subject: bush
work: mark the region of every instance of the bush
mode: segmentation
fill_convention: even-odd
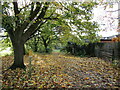
[[[72,42],[68,42],[67,46],[62,49],[61,51],[64,51],[73,55],[80,56],[94,56],[94,50],[95,44],[94,43],[90,43],[87,45],[77,45],[77,44]]]

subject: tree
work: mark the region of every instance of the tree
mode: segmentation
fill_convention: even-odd
[[[29,38],[36,33],[39,29],[44,24],[49,20],[53,21],[56,20],[65,20],[67,24],[72,26],[76,26],[77,30],[82,31],[80,27],[81,27],[92,29],[83,24],[88,24],[92,26],[93,24],[89,22],[87,22],[91,19],[87,16],[90,15],[90,14],[93,7],[96,3],[90,2],[89,4],[88,2],[84,3],[81,4],[81,3],[72,2],[68,3],[69,2],[64,3],[58,2],[31,2],[23,3],[23,5],[22,6],[20,2],[12,2],[13,7],[12,5],[11,7],[11,3],[5,2],[4,1],[2,6],[3,6],[2,10],[3,16],[3,23],[2,21],[3,26],[7,31],[11,40],[14,52],[14,62],[10,69],[23,68],[25,68],[23,57],[24,55],[24,45]],[[96,33],[96,29],[94,29],[98,27],[94,27],[91,33],[95,31]],[[87,21],[84,21],[84,19],[85,17]],[[81,24],[82,21],[81,20],[83,19],[83,23]],[[80,16],[81,18],[78,17]],[[86,31],[85,33],[87,33]]]
[[[49,46],[57,39],[57,35],[54,29],[54,24],[53,26],[49,20],[48,22],[41,27],[38,31],[39,32],[38,37],[40,40],[38,41],[41,41],[41,44],[44,45],[45,51],[47,54],[49,52],[48,47]]]
[[[49,6],[50,3],[48,2],[36,2],[34,3],[32,2],[28,5],[22,8],[19,8],[19,6],[17,2],[12,2],[13,4],[14,16],[12,17],[7,14],[4,13],[4,15],[8,15],[3,17],[3,23],[6,25],[4,25],[7,30],[7,31],[9,35],[13,46],[14,54],[14,62],[12,66],[11,65],[10,69],[14,69],[18,67],[23,68],[25,68],[24,61],[23,62],[24,46],[25,42],[29,39],[30,36],[34,34],[37,30],[38,26],[39,27],[46,22],[47,19],[54,19],[49,17],[51,16],[49,16],[45,18],[44,19],[47,10]],[[6,22],[10,17],[11,20],[13,17],[14,21],[12,20],[10,24],[8,21],[8,23]],[[26,12],[27,9],[29,12]],[[25,8],[29,7],[28,9]],[[6,3],[5,3],[6,5],[8,4]],[[29,14],[29,15],[26,14],[30,13]],[[6,6],[5,8],[7,8]],[[6,21],[4,20],[6,19]]]
[[[66,40],[65,37],[67,37],[71,34],[70,31],[70,27],[66,25],[65,24],[65,23],[61,21],[60,22],[62,22],[62,24],[59,23],[59,21],[53,21],[52,23],[51,23],[50,19],[48,22],[43,25],[42,26],[36,33],[33,38],[32,38],[27,42],[27,46],[30,47],[31,47],[31,49],[35,52],[42,52],[50,53],[48,52],[52,50],[51,49],[54,43],[55,46],[55,43],[60,43],[60,42],[61,37],[62,39],[61,34],[65,35],[64,40]],[[40,48],[44,48],[44,52],[42,49],[42,51],[40,51]],[[40,47],[42,45],[45,47]]]
[[[33,38],[32,37],[29,41],[28,39],[27,45],[28,47],[32,47],[30,48],[35,52],[43,52],[39,50],[41,49],[39,48],[44,48],[44,50],[46,53],[50,52],[48,50],[48,45],[50,47],[51,44],[57,39],[57,35],[56,35],[50,22],[48,22],[42,26],[36,33]],[[43,45],[43,47],[40,46]]]

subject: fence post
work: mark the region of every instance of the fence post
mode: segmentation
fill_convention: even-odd
[[[113,61],[115,57],[114,53],[114,49],[112,49],[112,61]]]
[[[118,57],[120,61],[120,40],[118,43]]]
[[[28,78],[30,79],[31,78],[32,68],[32,56],[29,56],[29,65]]]

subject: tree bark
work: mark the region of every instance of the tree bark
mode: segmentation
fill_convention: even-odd
[[[38,43],[37,38],[34,38],[34,52],[37,52],[38,50]]]
[[[43,40],[45,49],[45,52],[48,53],[48,47],[47,49],[48,45],[48,43],[47,45],[46,40]]]
[[[25,69],[26,67],[24,64],[24,59],[23,61],[24,53],[24,44],[22,42],[18,42],[13,44],[14,56],[14,61],[13,65],[8,69],[13,69],[20,68]]]
[[[48,53],[48,49],[46,43],[45,46],[45,52]]]
[[[26,50],[24,45],[23,47],[23,54],[24,56],[26,54]]]

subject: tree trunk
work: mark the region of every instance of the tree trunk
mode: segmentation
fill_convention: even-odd
[[[26,50],[24,45],[23,47],[23,54],[24,56],[26,54]]]
[[[14,56],[14,61],[13,65],[8,69],[13,69],[20,68],[25,69],[26,67],[24,64],[24,59],[23,61],[24,53],[24,44],[20,42],[15,43],[13,44]]]
[[[34,52],[37,52],[38,50],[37,43],[34,43]]]
[[[49,45],[45,44],[44,43],[45,48],[45,52],[48,53],[48,49],[47,46]]]
[[[48,51],[47,46],[48,46],[45,39],[43,39],[43,43],[45,48],[45,52],[48,53]]]

